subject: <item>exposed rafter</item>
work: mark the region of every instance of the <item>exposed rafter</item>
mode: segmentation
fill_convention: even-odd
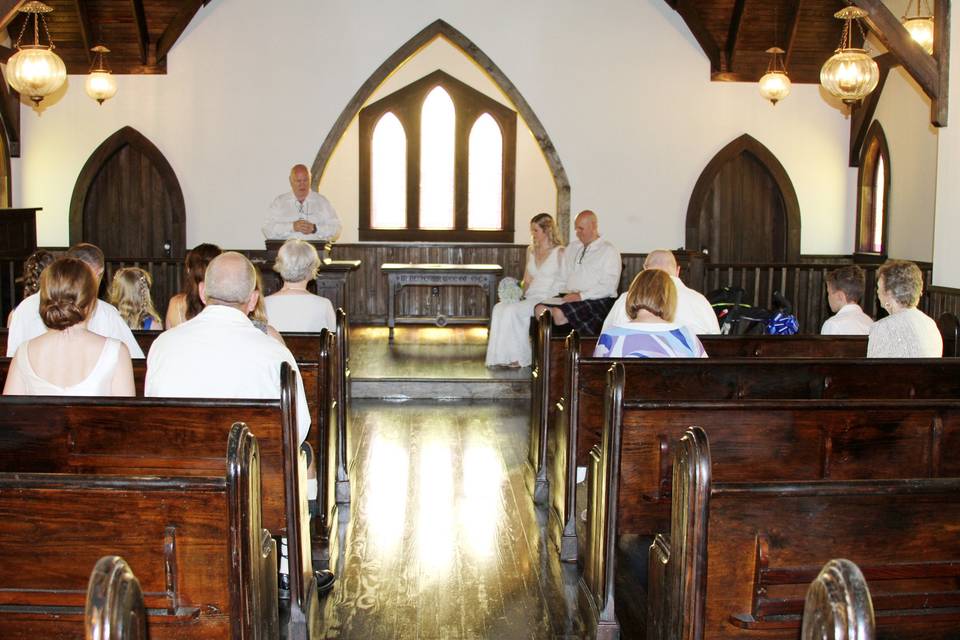
[[[934,55],[938,70],[938,98],[931,103],[931,121],[935,126],[944,127],[948,125],[951,30],[951,0],[935,0],[935,16]]]
[[[723,71],[727,72],[732,71],[733,64],[737,49],[737,44],[742,24],[746,0],[736,0],[733,9],[730,26],[727,37],[724,60],[722,62]]]
[[[6,28],[18,13],[19,7],[27,0],[0,0],[0,29]]]
[[[89,50],[94,46],[93,37],[93,28],[91,24],[85,0],[73,0],[73,4],[78,17],[79,29],[82,44],[86,52],[88,62],[92,62],[92,52]]]
[[[141,64],[148,65],[149,35],[143,3],[143,0],[131,0],[131,7],[134,17],[134,21],[137,28],[138,43],[139,55]]]
[[[804,4],[804,0],[796,0],[794,11],[789,21],[787,41],[785,45],[784,64],[789,71],[791,59],[795,48],[800,21]]]
[[[194,16],[201,7],[207,4],[206,0],[185,0],[181,8],[165,30],[157,43],[156,58],[158,62],[164,62],[167,55],[188,25]]]
[[[860,167],[861,150],[884,89],[885,83],[892,68],[900,65],[891,53],[886,53],[874,59],[881,71],[876,89],[863,100],[861,104],[854,109],[851,119],[849,162],[850,167]]]

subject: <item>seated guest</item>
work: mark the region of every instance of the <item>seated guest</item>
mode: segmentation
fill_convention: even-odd
[[[516,302],[499,301],[493,308],[486,357],[486,367],[499,366],[524,367],[532,364],[532,351],[529,339],[529,320],[536,305],[544,299],[558,296],[564,249],[561,245],[558,229],[553,217],[543,212],[533,217],[530,226],[532,241],[527,253],[527,259],[523,282],[523,298]]]
[[[651,358],[684,357],[708,357],[696,334],[689,328],[674,321],[677,304],[677,290],[669,275],[658,269],[648,269],[639,273],[632,283],[626,297],[626,312],[630,321],[607,328],[601,335],[594,352],[594,357],[628,357]]]
[[[163,326],[152,300],[150,290],[152,283],[152,278],[149,273],[142,269],[134,267],[122,268],[115,273],[109,292],[109,300],[118,310],[126,323],[131,329],[140,330],[162,330]]]
[[[23,300],[13,312],[9,325],[7,349],[7,356],[11,358],[22,343],[46,332],[47,328],[40,314],[40,294],[34,294]],[[123,320],[116,308],[104,301],[96,300],[92,314],[88,320],[87,329],[92,332],[105,337],[118,339],[126,345],[131,356],[135,358],[144,358],[143,353],[133,336],[130,329]],[[92,244],[81,243],[67,250],[66,256],[78,259],[86,265],[93,275],[97,292],[104,270],[104,257],[102,251]]]
[[[878,281],[877,288],[880,304],[889,313],[888,317],[876,321],[872,326],[869,333],[867,356],[873,358],[910,358],[941,357],[943,349],[942,339],[935,321],[918,309],[917,305],[922,294],[923,283],[921,270],[913,262],[901,260],[889,260],[877,270]]]
[[[221,253],[221,249],[217,245],[203,243],[190,250],[185,258],[182,291],[171,298],[169,302],[165,320],[166,327],[170,329],[194,317],[202,311],[204,305],[200,299],[199,292],[199,285],[203,280],[205,271],[210,261]]]
[[[828,302],[831,310],[835,315],[829,318],[822,324],[821,335],[868,335],[873,321],[871,317],[864,313],[859,304],[865,289],[865,275],[863,269],[856,265],[849,265],[834,270],[828,273],[826,283]]]
[[[80,260],[67,257],[54,261],[41,275],[39,297],[39,315],[48,331],[21,344],[12,360],[3,393],[9,395],[111,396],[134,396],[135,390],[131,359],[127,347],[118,340],[101,336],[88,330],[87,323],[97,305],[97,282],[91,270]]]
[[[310,243],[297,239],[286,240],[279,250],[273,268],[282,278],[283,286],[279,291],[265,298],[266,313],[271,325],[282,332],[318,332],[324,328],[334,332],[336,326],[336,318],[333,306],[328,299],[311,293],[307,289],[308,283],[315,279],[320,265],[320,259],[315,248]]]
[[[667,273],[677,290],[677,306],[674,321],[681,326],[687,326],[696,334],[700,335],[721,333],[716,314],[709,302],[701,293],[687,287],[679,277],[680,268],[673,253],[668,250],[654,250],[647,255],[643,265],[644,270],[657,269]],[[603,324],[602,331],[606,331],[609,327],[626,324],[629,320],[626,310],[626,299],[628,294],[624,293],[617,299]]]
[[[256,288],[256,270],[247,258],[236,252],[225,252],[211,261],[199,286],[199,296],[206,306],[194,319],[159,335],[149,351],[145,391],[147,397],[254,398],[280,398],[280,363],[286,361],[300,374],[294,359],[288,349],[254,326],[246,315],[255,308],[258,296]],[[301,443],[306,437],[310,424],[310,416],[301,379],[297,376],[298,433]]]
[[[279,332],[269,323],[264,299],[262,279],[259,269],[256,272],[256,287],[257,301],[255,306],[247,315],[254,326],[272,338],[285,345],[285,343]]]
[[[23,284],[23,297],[24,299],[38,292],[40,275],[44,268],[53,262],[55,258],[53,254],[43,249],[39,249],[29,256],[24,262],[22,275],[16,281]],[[10,327],[13,315],[12,309],[7,318],[6,326]]]
[[[597,335],[601,329],[603,321],[613,305],[617,290],[621,267],[620,253],[612,244],[599,236],[597,216],[592,211],[584,210],[576,217],[575,232],[578,240],[571,243],[564,253],[564,267],[560,287],[561,292],[566,292],[559,306],[536,305],[534,315],[539,315],[546,308],[550,308],[554,324],[560,327],[568,325],[583,335]]]

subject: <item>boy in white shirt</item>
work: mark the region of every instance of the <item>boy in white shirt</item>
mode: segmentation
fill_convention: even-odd
[[[835,315],[827,319],[822,326],[821,335],[868,335],[873,321],[871,317],[864,313],[859,304],[865,290],[865,275],[863,269],[856,265],[849,265],[834,270],[828,273],[826,284],[829,306]]]

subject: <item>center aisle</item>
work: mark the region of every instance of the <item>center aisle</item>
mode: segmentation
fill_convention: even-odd
[[[323,604],[324,637],[357,639],[470,638],[583,638],[582,624],[576,610],[576,568],[562,564],[544,536],[545,510],[535,508],[522,480],[527,446],[528,405],[527,401],[439,402],[422,401],[394,402],[353,399],[350,422],[357,463],[353,471],[351,514],[341,517],[338,539],[331,541],[331,560],[339,580]]]

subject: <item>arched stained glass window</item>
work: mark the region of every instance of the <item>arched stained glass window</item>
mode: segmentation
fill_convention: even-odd
[[[359,236],[361,241],[514,242],[517,113],[512,109],[439,69],[362,108],[359,114]]]
[[[428,95],[423,104],[421,120],[420,195],[420,229],[454,229],[454,181],[456,110],[448,93],[438,85]]]
[[[372,226],[381,229],[404,229],[407,223],[406,198],[407,194],[406,175],[406,136],[403,126],[394,113],[388,112],[380,118],[374,129],[371,145],[370,209]]]
[[[484,113],[476,121],[471,129],[468,141],[469,146],[468,175],[468,230],[497,230],[502,229],[503,137],[499,126],[490,114]]]
[[[890,175],[890,159],[889,150],[882,127],[878,121],[874,121],[868,130],[861,153],[858,180],[858,195],[856,253],[886,254],[886,228],[889,215],[889,204],[891,184]]]

